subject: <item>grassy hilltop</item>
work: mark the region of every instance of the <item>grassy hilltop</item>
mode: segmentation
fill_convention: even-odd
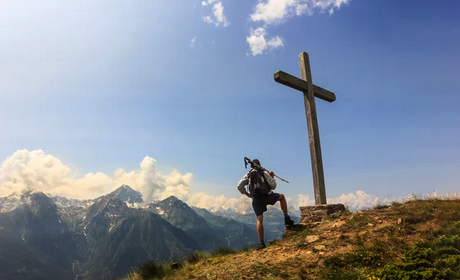
[[[189,256],[187,261],[181,263],[165,264],[146,263],[124,280],[157,279],[365,279],[369,280],[384,279],[460,279],[460,200],[456,199],[441,200],[437,199],[414,199],[404,203],[395,202],[388,206],[377,205],[373,209],[338,215],[302,231],[288,233],[282,240],[273,242],[265,249],[258,251],[251,249],[235,252],[223,249],[217,250],[212,254],[196,252]]]

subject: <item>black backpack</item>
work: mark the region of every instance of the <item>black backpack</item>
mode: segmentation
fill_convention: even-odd
[[[251,169],[252,170],[248,173],[249,181],[249,191],[252,197],[256,198],[260,198],[266,196],[271,190],[269,186],[268,182],[265,176],[264,170],[256,167]]]

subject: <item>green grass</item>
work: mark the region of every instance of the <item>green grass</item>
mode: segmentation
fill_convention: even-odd
[[[449,228],[442,230],[443,234],[439,236],[434,240],[418,244],[406,252],[404,257],[400,262],[392,264],[388,264],[374,273],[373,277],[380,279],[394,280],[401,279],[418,279],[423,280],[460,279],[460,222],[454,222]]]

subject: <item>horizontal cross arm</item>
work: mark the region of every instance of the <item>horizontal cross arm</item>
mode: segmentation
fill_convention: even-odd
[[[274,75],[274,80],[277,82],[306,93],[309,84],[305,81],[289,74],[282,71],[277,71]],[[336,98],[335,94],[327,90],[313,84],[314,96],[329,102],[335,102]]]

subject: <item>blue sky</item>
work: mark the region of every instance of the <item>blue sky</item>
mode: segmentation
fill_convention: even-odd
[[[36,188],[53,193],[79,197],[100,195],[122,183],[128,183],[154,199],[174,194],[193,204],[214,208],[216,201],[243,203],[235,185],[245,173],[242,157],[259,158],[264,166],[290,181],[289,185],[279,182],[278,190],[291,198],[292,205],[314,203],[307,130],[302,94],[275,82],[272,76],[278,69],[300,77],[298,56],[302,51],[309,52],[314,83],[336,93],[337,101],[333,103],[316,100],[328,198],[332,202],[371,204],[380,199],[398,199],[409,194],[458,194],[460,178],[460,26],[458,1],[336,0],[188,1],[5,1],[0,2],[0,163],[0,194],[4,195],[22,188]]]

